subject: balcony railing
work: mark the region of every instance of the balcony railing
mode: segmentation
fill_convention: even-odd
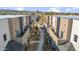
[[[56,44],[61,45],[62,45],[68,42],[68,40],[63,40],[65,39],[61,40],[62,39],[58,36],[57,35],[53,30],[49,29],[48,31],[50,35],[55,42]]]
[[[30,35],[29,36],[30,29],[28,28],[22,36],[15,38],[15,41],[20,43],[24,45],[25,44],[27,44],[27,41]]]
[[[18,36],[21,37],[22,37],[28,29],[29,28],[28,24],[26,27],[25,25],[24,32],[23,32]]]

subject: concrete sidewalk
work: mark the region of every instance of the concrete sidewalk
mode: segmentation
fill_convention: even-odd
[[[39,44],[37,50],[38,51],[42,51],[44,43],[44,33],[42,29],[40,27],[40,39]]]
[[[75,49],[71,42],[68,42],[62,45],[58,45],[59,50],[62,51],[75,51]]]

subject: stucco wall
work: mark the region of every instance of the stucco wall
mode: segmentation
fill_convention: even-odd
[[[67,38],[68,25],[69,23],[68,24],[69,20],[68,19],[62,18],[61,17],[60,24],[60,31],[59,29],[60,33],[60,38],[61,36],[61,30],[63,33],[63,38],[62,39],[66,40]]]
[[[66,40],[70,40],[71,31],[72,27],[72,19],[61,18],[60,21],[60,31],[59,29],[60,33],[59,34],[61,38],[61,30],[63,33],[63,38],[62,39]]]
[[[73,20],[72,30],[71,32],[71,36],[70,43],[71,41],[73,45],[76,50],[79,50],[79,20]],[[74,34],[78,35],[78,37],[77,42],[74,41]]]
[[[52,24],[53,28],[55,28],[55,24],[56,26],[55,21],[55,17],[53,15],[53,17],[52,21],[53,19]]]
[[[3,19],[1,20],[0,21],[0,50],[4,50],[7,44],[10,39],[10,34],[8,22],[8,19]],[[7,36],[7,40],[5,42],[3,36],[5,33]]]
[[[57,26],[57,17],[54,17],[53,21],[55,21],[53,23],[54,27],[54,31],[56,34]]]
[[[24,34],[22,37],[17,37],[15,41],[20,43],[24,45],[24,44],[28,44],[28,42],[27,41],[30,35],[29,32],[31,31],[28,29]]]
[[[12,39],[16,38],[16,31],[19,31],[20,33],[20,24],[18,16],[17,18],[10,18],[9,21],[10,30],[11,36]]]
[[[51,27],[51,21],[52,23],[51,18],[52,16],[49,16],[49,24]]]

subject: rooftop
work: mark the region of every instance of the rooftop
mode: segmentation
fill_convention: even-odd
[[[0,15],[0,19],[12,18],[19,17],[28,16],[26,15]]]
[[[61,15],[55,17],[60,17],[64,18],[71,19],[79,20],[79,16],[70,16],[72,15],[68,16],[59,16]]]

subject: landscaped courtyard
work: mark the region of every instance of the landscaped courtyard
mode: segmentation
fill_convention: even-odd
[[[35,51],[37,49],[40,38],[40,32],[38,27],[36,26],[34,27],[33,27],[30,33],[29,44],[28,42],[27,50],[30,51]]]

